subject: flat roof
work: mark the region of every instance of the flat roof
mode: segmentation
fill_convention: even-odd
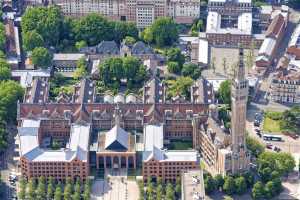
[[[288,46],[290,47],[293,46],[300,47],[300,24],[298,24],[294,31],[292,35]]]
[[[194,162],[198,161],[198,152],[195,150],[172,150],[170,151],[165,151],[164,154],[164,161],[170,162],[171,161],[189,161]]]
[[[50,77],[50,70],[44,70],[38,69],[40,70],[14,70],[10,73],[12,73],[12,77],[19,77],[20,79],[20,85],[25,88],[26,87],[31,84],[35,76],[36,77]]]
[[[252,13],[248,13],[248,12],[243,13],[238,16],[238,27],[236,28],[221,28],[221,21],[222,15],[217,12],[213,11],[209,11],[208,14],[207,18],[206,33],[222,34],[226,34],[228,33],[232,34],[251,35],[252,33]]]
[[[199,50],[198,61],[199,63],[208,64],[208,41],[204,39],[199,39]]]
[[[70,60],[70,61],[74,60],[78,60],[83,57],[85,56],[85,54],[79,53],[57,53],[59,54],[54,54],[53,56],[53,60]]]
[[[272,38],[269,38],[269,37],[265,39],[262,44],[259,50],[258,55],[264,55],[271,56],[272,53],[274,49],[276,44],[276,40]]]
[[[71,124],[70,132],[70,136],[69,143],[65,146],[67,147],[57,150],[48,149],[44,148],[40,148],[39,144],[38,135],[40,124],[40,120],[25,119],[22,123],[22,127],[18,127],[18,133],[20,140],[20,155],[23,156],[32,161],[43,161],[56,162],[58,161],[65,162],[73,160],[75,157],[83,161],[87,161],[88,153],[89,137],[90,129],[90,125],[76,124]]]
[[[163,147],[163,129],[164,131],[163,125],[145,125],[144,128],[144,150],[147,151],[153,151],[153,148],[154,146],[158,148],[158,149],[162,149]]]

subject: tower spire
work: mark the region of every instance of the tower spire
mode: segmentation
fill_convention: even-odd
[[[243,49],[239,47],[239,64],[235,72],[234,80],[232,80],[231,93],[232,102],[231,109],[232,107],[231,126],[232,150],[232,173],[235,174],[244,171],[248,168],[249,163],[249,159],[248,154],[246,148],[245,140],[246,128],[245,130],[246,122],[246,108],[248,93],[248,81],[245,77],[245,71],[243,55]]]

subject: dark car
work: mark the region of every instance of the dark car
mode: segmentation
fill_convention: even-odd
[[[279,152],[282,150],[278,147],[274,146],[273,149],[274,150],[272,151]]]
[[[262,135],[260,132],[261,131],[257,132],[256,131],[256,135],[258,135],[261,139]]]
[[[259,127],[260,126],[260,122],[257,120],[254,121],[254,126]]]

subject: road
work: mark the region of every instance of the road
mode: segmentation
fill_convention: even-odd
[[[10,184],[8,180],[9,175],[11,172],[15,172],[18,173],[18,169],[16,168],[16,164],[13,158],[16,156],[15,147],[15,140],[14,138],[17,133],[17,130],[15,126],[9,126],[7,130],[8,130],[9,134],[8,135],[8,147],[3,156],[1,162],[3,163],[1,167],[1,177],[5,184],[5,194],[4,200],[9,199],[13,196],[13,193],[16,193],[14,189],[15,187]]]

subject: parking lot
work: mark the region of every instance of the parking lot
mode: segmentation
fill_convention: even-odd
[[[282,141],[277,141],[267,140],[269,141],[263,140],[263,133],[261,130],[260,135],[256,133],[255,129],[261,129],[260,127],[256,127],[254,126],[255,120],[255,114],[260,110],[250,109],[247,111],[247,117],[246,128],[250,136],[254,137],[255,138],[263,143],[267,145],[268,143],[269,150],[274,150],[275,147],[279,148],[280,150],[284,152],[288,152],[292,154],[299,153],[300,151],[300,139],[295,139],[289,136],[283,135],[279,135],[282,139]]]

